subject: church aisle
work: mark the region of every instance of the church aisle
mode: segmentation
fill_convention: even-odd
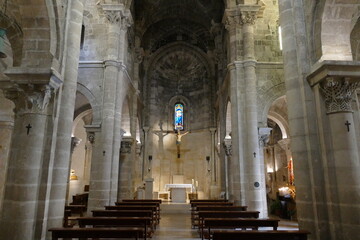
[[[161,218],[160,223],[153,236],[152,240],[165,240],[174,239],[183,240],[196,239],[200,239],[196,229],[192,229],[191,226],[190,212],[186,213],[167,213],[161,212]]]

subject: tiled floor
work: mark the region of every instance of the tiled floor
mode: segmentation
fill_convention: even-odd
[[[183,240],[200,239],[198,235],[197,230],[191,228],[190,209],[189,204],[161,204],[161,217],[160,224],[157,229],[152,239],[153,240],[173,240],[171,239]],[[280,223],[279,230],[295,230],[299,228],[296,222],[286,221],[281,220]]]

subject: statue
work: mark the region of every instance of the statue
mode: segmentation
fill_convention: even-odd
[[[177,133],[176,138],[177,136],[176,143],[176,144],[180,144],[181,142],[181,138],[185,135],[189,133],[190,132],[186,132],[182,134],[180,134],[180,130],[178,130]]]

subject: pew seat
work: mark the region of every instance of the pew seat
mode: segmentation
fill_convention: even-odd
[[[153,230],[151,226],[151,218],[149,217],[82,217],[77,219],[80,228],[85,228],[86,226],[99,227],[132,227],[136,227],[143,228],[144,236],[145,240],[147,236],[151,237],[153,232]]]
[[[202,238],[202,239],[206,238],[211,240],[212,230],[217,229],[227,229],[225,228],[235,229],[240,228],[244,230],[248,228],[250,228],[254,230],[258,230],[259,227],[271,227],[276,231],[278,227],[278,224],[280,220],[276,219],[254,219],[234,218],[204,218],[203,221],[200,234]]]
[[[136,240],[140,238],[144,235],[143,228],[131,227],[133,228],[52,228],[48,230],[52,233],[52,240],[57,240],[61,238],[66,238],[70,239],[75,238],[80,238],[84,239],[91,238],[131,238]]]
[[[239,239],[248,240],[307,240],[307,236],[309,233],[308,231],[300,230],[284,231],[286,230],[270,231],[263,231],[241,230],[238,231],[234,230],[214,230],[212,234],[212,240],[241,240]]]

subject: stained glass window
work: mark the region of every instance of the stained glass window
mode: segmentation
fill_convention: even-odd
[[[174,120],[175,130],[183,130],[184,128],[184,111],[183,104],[179,103],[176,103],[174,109]]]

